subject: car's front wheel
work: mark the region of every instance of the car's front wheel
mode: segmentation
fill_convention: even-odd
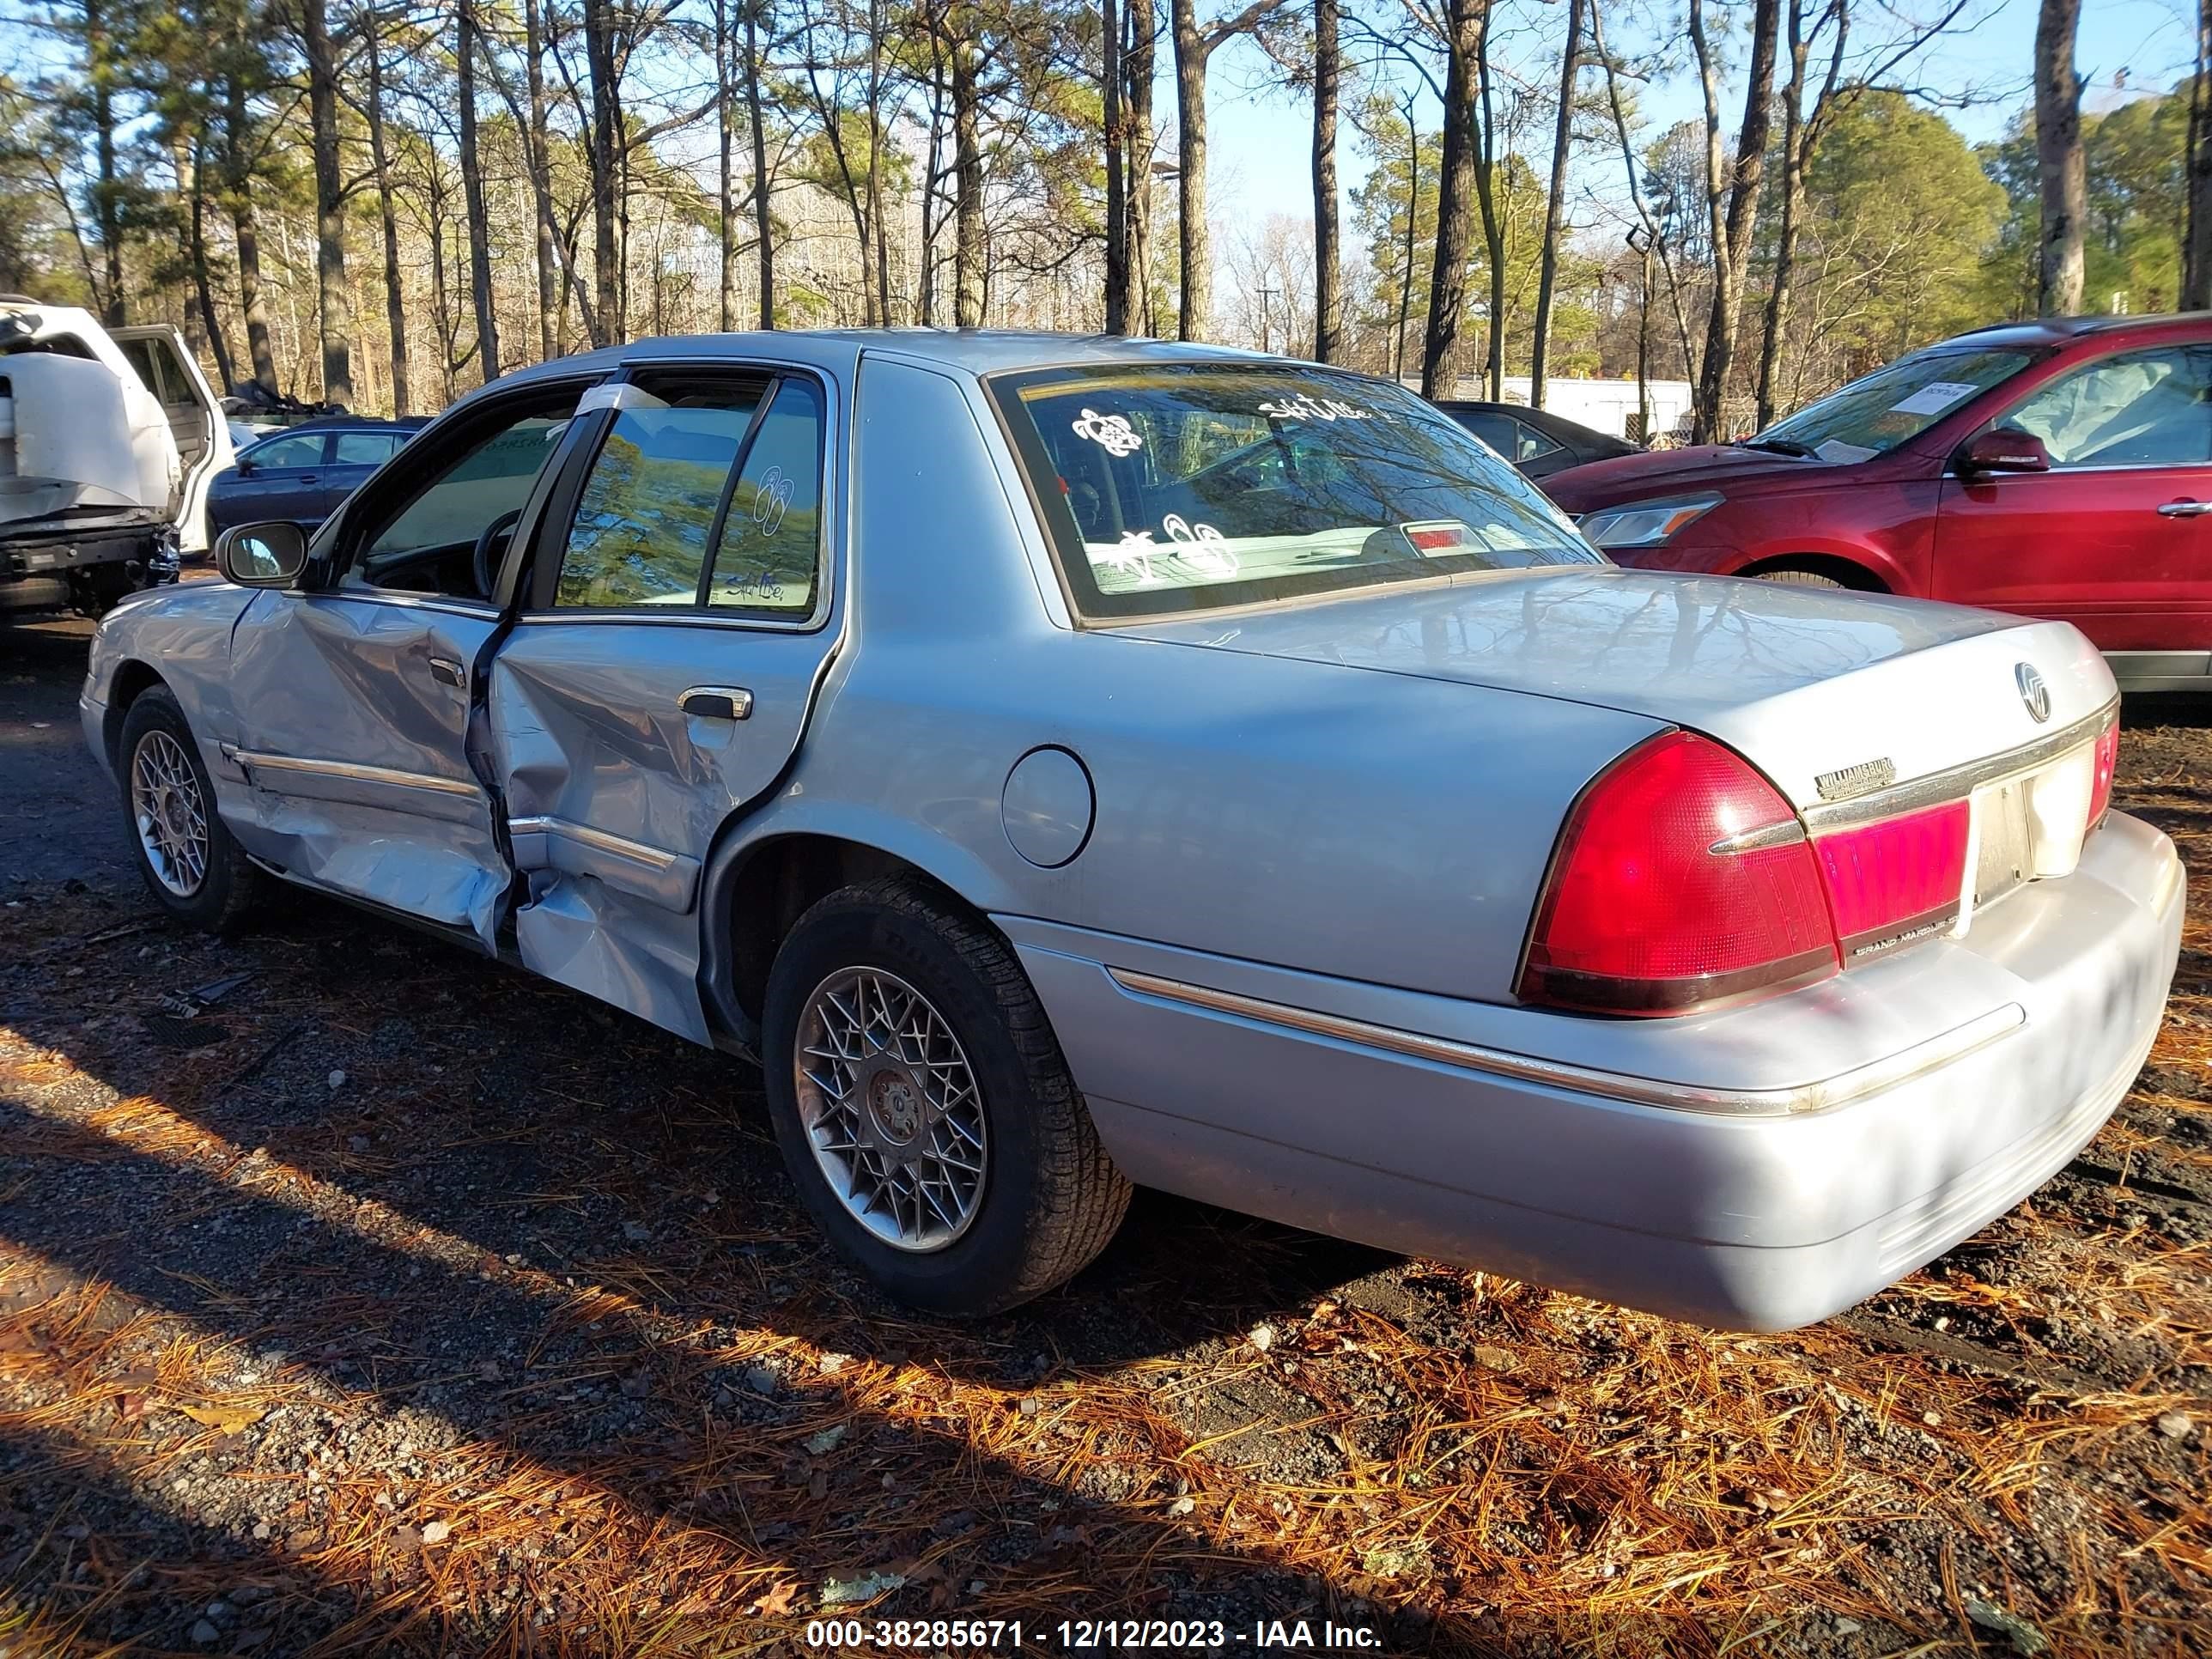
[[[981,1316],[1022,1303],[1071,1278],[1109,1242],[1127,1207],[1131,1188],[1105,1152],[1025,974],[998,935],[918,881],[891,878],[840,890],[801,916],[775,959],[765,997],[763,1054],[771,1116],[787,1164],[811,1210],[837,1247],[900,1300],[939,1313]]]
[[[172,915],[194,927],[215,933],[228,932],[243,918],[256,895],[260,878],[215,811],[215,793],[188,724],[173,696],[163,688],[149,689],[131,703],[123,725],[118,755],[123,806],[137,861],[152,896]]]

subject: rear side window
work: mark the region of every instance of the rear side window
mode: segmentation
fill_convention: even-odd
[[[808,382],[784,380],[749,448],[722,526],[706,602],[716,609],[755,610],[774,614],[805,615],[813,609],[819,548],[822,410],[819,392]]]
[[[1007,423],[1078,609],[1092,619],[1194,611],[1463,574],[1604,561],[1553,506],[1443,413],[1389,382],[1291,366],[1164,363],[994,375],[985,383]]]
[[[620,410],[584,484],[561,564],[555,602],[561,606],[612,607],[696,604],[729,477],[754,422],[762,389],[755,385],[690,392],[679,402],[652,401]]]
[[[395,453],[400,443],[399,435],[392,434],[362,432],[342,432],[337,434],[335,443],[335,462],[339,465],[380,465]]]

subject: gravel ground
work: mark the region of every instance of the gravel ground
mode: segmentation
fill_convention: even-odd
[[[787,1188],[750,1072],[560,989],[331,905],[292,901],[240,940],[210,942],[157,921],[125,860],[119,814],[76,745],[81,630],[0,634],[0,1650],[9,1654],[798,1654],[811,1617],[1020,1619],[1030,1650],[1070,1651],[1062,1619],[1223,1620],[1225,1651],[1253,1649],[1267,1620],[1334,1621],[1395,1653],[2196,1654],[2212,1650],[2212,939],[2192,924],[2165,1035],[2113,1125],[2036,1198],[1895,1290],[1824,1326],[1778,1339],[1715,1335],[1508,1281],[1397,1259],[1151,1195],[1100,1263],[1055,1297],[980,1327],[922,1323],[884,1304],[816,1243]],[[2212,715],[2131,710],[2121,795],[2212,871]]]

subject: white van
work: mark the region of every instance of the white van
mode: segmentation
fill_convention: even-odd
[[[65,610],[97,617],[125,594],[176,577],[179,555],[206,547],[205,496],[211,478],[234,459],[232,441],[216,398],[177,330],[167,324],[107,330],[87,311],[0,296],[0,623],[33,611]]]

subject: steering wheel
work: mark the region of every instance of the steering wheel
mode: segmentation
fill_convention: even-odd
[[[472,554],[472,574],[478,595],[488,599],[493,597],[495,583],[492,550],[495,542],[511,532],[521,517],[521,508],[514,508],[501,514],[489,523],[477,538]]]

